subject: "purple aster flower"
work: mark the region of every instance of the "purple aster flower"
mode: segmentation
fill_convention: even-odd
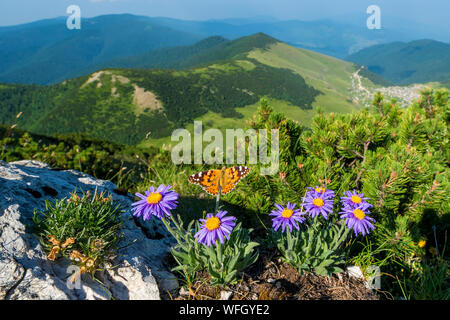
[[[335,195],[335,193],[333,190],[325,189],[327,188],[323,185],[321,186],[315,186],[315,188],[310,187],[306,188],[310,191],[306,192],[309,194],[313,194],[317,193],[317,194],[322,196],[322,199],[333,199]]]
[[[270,216],[276,216],[272,219],[273,223],[273,230],[277,231],[281,225],[282,229],[282,232],[284,232],[287,226],[290,232],[292,233],[292,226],[299,230],[299,226],[296,222],[303,223],[305,219],[301,216],[306,214],[299,209],[295,209],[296,203],[292,204],[288,202],[286,208],[278,204],[274,204],[277,210],[273,210]]]
[[[132,204],[133,215],[139,217],[143,216],[143,220],[147,220],[151,218],[151,214],[161,219],[165,217],[165,215],[170,216],[170,211],[176,208],[178,203],[177,201],[179,194],[172,190],[168,190],[173,187],[169,185],[167,186],[161,184],[156,190],[152,185],[149,190],[145,192],[145,196],[139,193],[134,194],[138,197],[142,199]]]
[[[342,219],[346,219],[345,222],[348,228],[353,229],[356,236],[360,233],[364,236],[369,233],[369,231],[375,229],[373,224],[376,220],[366,215],[369,214],[369,209],[372,205],[366,202],[362,202],[356,206],[345,206],[341,209],[344,211],[340,212]]]
[[[320,214],[327,220],[328,218],[328,214],[331,214],[333,211],[333,204],[334,202],[332,197],[329,196],[333,195],[334,198],[334,191],[329,190],[330,192],[325,191],[320,193],[314,190],[306,193],[306,195],[303,199],[302,205],[307,213],[313,218],[314,218]]]
[[[200,219],[201,224],[200,229],[194,236],[199,243],[207,246],[211,246],[215,244],[218,238],[222,244],[225,242],[224,237],[228,240],[233,229],[235,225],[234,221],[236,218],[232,216],[225,217],[228,211],[218,211],[215,217],[212,213],[207,213],[206,219]]]
[[[343,194],[346,196],[341,197],[341,202],[345,207],[349,206],[350,207],[356,207],[359,205],[363,203],[367,203],[368,202],[366,201],[370,199],[365,197],[363,193],[359,193],[355,190],[351,191],[347,191]],[[369,204],[369,208],[373,206]]]

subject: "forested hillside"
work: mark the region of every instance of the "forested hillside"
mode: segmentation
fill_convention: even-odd
[[[175,128],[185,127],[199,117],[219,127],[225,122],[231,127],[241,127],[245,125],[244,116],[252,112],[256,103],[263,97],[271,99],[280,111],[289,112],[291,118],[300,121],[307,126],[316,109],[321,107],[323,111],[346,113],[361,107],[352,101],[351,78],[357,67],[353,64],[313,52],[292,47],[262,33],[230,41],[216,37],[205,40],[193,46],[186,46],[160,51],[160,61],[184,69],[104,69],[89,75],[48,86],[24,85],[0,85],[0,123],[8,125],[15,122],[17,113],[23,113],[17,121],[17,127],[44,135],[80,133],[96,138],[127,144],[139,144],[150,136],[154,139],[168,137]]]
[[[345,60],[355,62],[361,65],[367,66],[369,70],[394,83],[400,85],[406,85],[414,83],[424,83],[434,81],[447,82],[450,78],[450,44],[431,40],[419,40],[406,43],[398,42],[378,45],[366,48],[350,56]]]

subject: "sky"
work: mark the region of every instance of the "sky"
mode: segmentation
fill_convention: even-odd
[[[450,9],[450,0],[444,0],[0,0],[0,26],[5,26],[25,23],[47,18],[66,16],[66,8],[71,5],[78,5],[81,9],[82,17],[86,18],[106,14],[128,13],[153,17],[160,16],[189,20],[202,20],[232,18],[248,18],[260,16],[268,16],[283,20],[293,19],[302,20],[313,20],[325,18],[353,16],[367,16],[366,10],[369,5],[378,5],[381,10],[381,14],[426,25],[443,27],[450,30],[450,20],[448,16]]]

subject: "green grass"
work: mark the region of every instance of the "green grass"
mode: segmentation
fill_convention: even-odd
[[[267,50],[256,49],[250,52],[248,57],[273,67],[282,68],[286,68],[295,72],[302,76],[308,84],[321,91],[323,94],[318,96],[312,106],[323,108],[325,112],[337,112],[346,113],[355,110],[360,106],[351,103],[351,74],[356,70],[353,64],[308,50],[295,48],[283,43],[272,44]]]
[[[219,129],[225,138],[226,129],[241,128],[245,130],[249,128],[248,124],[246,122],[251,119],[256,112],[261,102],[257,102],[257,103],[240,108],[237,108],[237,112],[242,115],[242,118],[230,118],[224,117],[217,113],[210,111],[204,115],[195,119],[195,121],[203,121],[203,132],[208,129],[211,128]],[[283,113],[288,118],[297,121],[308,128],[311,125],[312,119],[317,113],[317,109],[309,110],[305,110],[301,109],[297,106],[293,105],[286,101],[265,97],[271,106],[272,106],[274,111]],[[140,147],[146,147],[150,146],[161,147],[164,145],[168,146],[178,144],[178,142],[172,142],[170,137],[162,137],[164,138],[152,139],[148,139],[139,144]],[[340,108],[337,104],[327,110],[330,112],[339,112]],[[184,127],[193,135],[193,122]],[[348,110],[348,112],[352,112],[354,110]]]
[[[319,96],[317,106],[311,110],[304,110],[286,101],[265,97],[275,112],[283,113],[287,118],[298,122],[302,125],[309,128],[312,124],[312,120],[320,108],[324,113],[352,113],[358,109],[352,108],[346,104],[330,103],[333,98],[328,96]],[[210,128],[219,129],[225,138],[225,129],[241,128],[245,130],[249,128],[247,121],[251,119],[256,112],[260,102],[240,108],[236,109],[243,117],[239,119],[233,118],[228,118],[224,117],[219,114],[210,111],[206,114],[194,120],[203,122],[203,132]],[[172,142],[170,136],[166,137],[154,139],[150,138],[141,142],[138,146],[143,148],[151,146],[160,148],[164,145],[167,147],[177,145],[179,142]],[[193,122],[184,127],[193,135]]]

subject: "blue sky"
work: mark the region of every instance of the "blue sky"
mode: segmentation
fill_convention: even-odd
[[[73,4],[80,6],[83,18],[113,13],[129,13],[150,16],[162,16],[192,20],[202,20],[243,17],[270,16],[280,19],[288,19],[311,20],[339,16],[344,17],[348,15],[356,16],[360,15],[364,17],[366,9],[369,5],[375,4],[380,6],[382,15],[390,16],[423,24],[443,27],[450,30],[450,23],[448,17],[450,10],[450,0],[444,0],[0,0],[0,26],[12,25],[24,23],[42,19],[66,15],[66,8]]]

